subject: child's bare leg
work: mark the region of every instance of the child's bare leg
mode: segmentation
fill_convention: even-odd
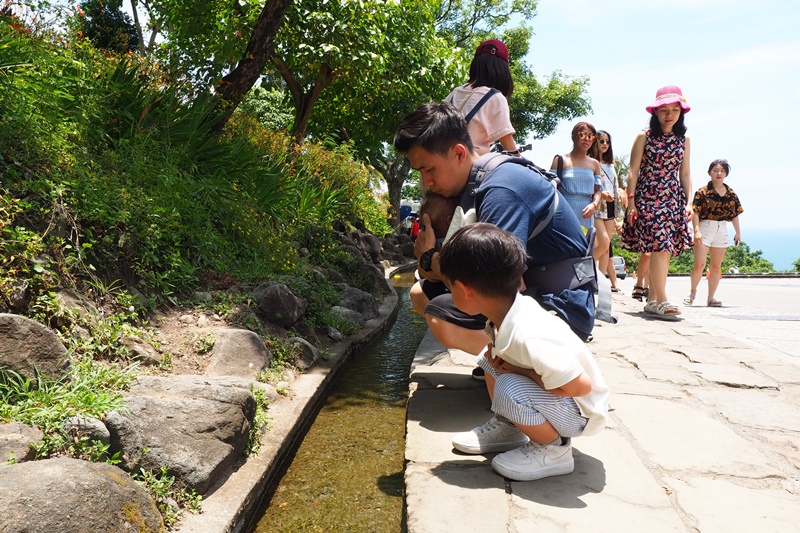
[[[486,346],[489,341],[482,329],[478,330],[467,329],[451,323],[429,313],[424,315],[428,323],[430,329],[435,338],[444,346],[448,348],[455,348],[474,355],[479,354]]]
[[[527,436],[532,442],[540,444],[548,444],[556,440],[560,436],[553,426],[548,422],[546,420],[544,424],[533,426],[527,426],[515,423],[513,424]]]
[[[490,400],[494,401],[494,390],[496,381],[494,377],[491,373],[485,373],[485,380]]]

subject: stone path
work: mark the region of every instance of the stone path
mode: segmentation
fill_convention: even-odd
[[[406,473],[408,528],[409,533],[449,531],[512,532],[699,531],[704,532],[763,531],[795,532],[800,521],[800,364],[778,351],[687,320],[663,321],[640,314],[642,305],[623,293],[614,294],[614,313],[620,316],[618,325],[603,324],[595,329],[595,339],[590,345],[611,388],[612,425],[599,435],[574,439],[575,471],[570,475],[523,483],[506,480],[491,470],[492,454],[469,456],[451,449],[451,435],[483,423],[491,416],[485,385],[470,378],[474,358],[462,352],[446,350],[429,334],[420,346],[412,368],[407,424]]]

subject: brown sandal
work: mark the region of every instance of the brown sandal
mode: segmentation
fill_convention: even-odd
[[[640,301],[644,298],[646,299],[649,295],[649,289],[639,286],[634,286],[632,294],[632,298]]]

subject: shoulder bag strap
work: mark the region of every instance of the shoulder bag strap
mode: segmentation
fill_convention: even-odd
[[[470,121],[478,111],[495,93],[499,92],[499,89],[491,88],[464,118],[467,123],[471,122]]]

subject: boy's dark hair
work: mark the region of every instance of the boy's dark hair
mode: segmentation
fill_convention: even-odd
[[[468,131],[466,122],[461,114],[455,107],[448,103],[425,103],[407,115],[398,127],[394,140],[394,148],[401,153],[406,153],[416,145],[428,152],[439,155],[446,155],[453,146],[459,143],[465,145],[470,152],[474,151],[474,147]]]
[[[450,282],[460,281],[485,297],[514,297],[519,291],[522,275],[525,269],[527,254],[524,244],[512,234],[488,223],[475,223],[459,229],[444,246],[440,253],[440,272]]]
[[[685,136],[687,129],[684,120],[685,113],[682,107],[680,110],[680,115],[674,126],[672,131],[678,136]],[[657,116],[657,111],[654,109],[651,116],[650,123],[650,129],[653,136],[657,137],[664,134]]]
[[[449,227],[449,221],[460,202],[460,196],[446,197],[432,191],[428,190],[418,212],[421,219],[423,214],[427,214],[430,218],[431,226],[437,238],[445,236]]]
[[[498,89],[508,100],[513,92],[513,81],[508,62],[500,57],[490,54],[482,54],[474,57],[470,65],[469,77],[468,84],[474,87],[478,87],[485,86]]]

